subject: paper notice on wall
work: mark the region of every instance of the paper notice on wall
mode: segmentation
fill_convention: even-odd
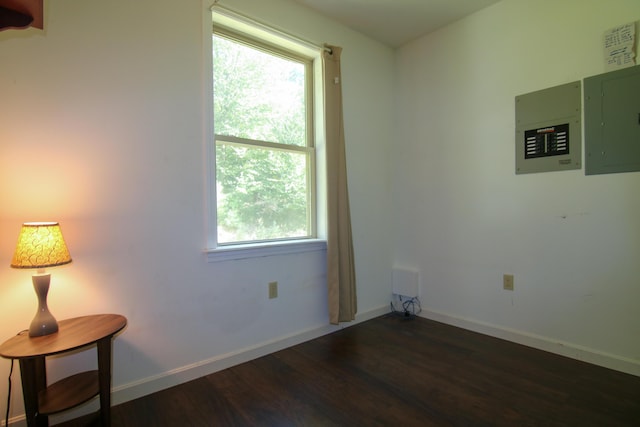
[[[629,67],[635,65],[635,46],[636,22],[631,23],[616,27],[606,31],[603,38],[605,70],[608,71]]]

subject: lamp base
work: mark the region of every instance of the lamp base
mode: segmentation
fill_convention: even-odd
[[[29,332],[29,337],[35,337],[49,335],[58,331],[58,325],[56,320],[50,312],[49,312],[47,304],[47,297],[50,281],[50,274],[44,274],[42,275],[33,275],[32,278],[33,285],[38,298],[38,309],[36,314],[30,325]]]

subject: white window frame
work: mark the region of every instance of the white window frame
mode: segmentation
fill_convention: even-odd
[[[208,262],[215,262],[307,252],[322,251],[326,250],[326,181],[322,73],[321,48],[229,10],[215,7],[211,9],[207,8],[211,15],[205,12],[203,25],[204,41],[203,64],[204,109],[206,154],[205,158],[207,174],[207,236],[206,253]],[[289,240],[281,240],[253,243],[229,244],[219,245],[217,239],[216,161],[215,137],[213,127],[213,92],[212,23],[227,28],[251,38],[261,40],[267,44],[274,45],[312,59],[313,87],[313,102],[312,115],[313,141],[311,145],[315,150],[315,169],[313,173],[315,180],[315,211],[312,215],[315,219],[315,237]]]

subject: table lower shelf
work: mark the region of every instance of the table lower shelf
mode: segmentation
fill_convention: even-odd
[[[99,374],[97,370],[93,370],[76,374],[61,380],[48,386],[47,388],[39,392],[38,397],[38,405],[39,413],[43,415],[51,415],[77,406],[91,399],[99,394]]]

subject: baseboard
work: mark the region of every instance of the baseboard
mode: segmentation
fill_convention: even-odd
[[[592,349],[566,342],[556,340],[546,337],[500,326],[431,310],[425,309],[420,313],[421,317],[491,336],[556,354],[596,365],[633,375],[640,376],[640,360],[626,358]]]
[[[272,353],[337,331],[389,313],[389,306],[385,305],[357,315],[355,321],[338,325],[322,325],[254,345],[249,347],[184,366],[133,382],[112,388],[112,406],[122,403],[187,382]],[[93,401],[73,411],[52,417],[51,424],[56,424],[97,411],[99,407],[97,401]],[[24,414],[10,418],[10,427],[26,427],[26,422]],[[0,426],[5,424],[0,420]]]
[[[357,315],[353,322],[336,325],[323,325],[292,334],[267,341],[249,347],[184,366],[133,382],[115,387],[112,391],[112,401],[114,405],[138,398],[185,382],[193,380],[272,353],[354,325],[388,313],[390,309],[385,305]]]
[[[225,369],[348,327],[388,313],[390,308],[385,305],[357,315],[355,322],[338,325],[323,325],[286,336],[263,342],[253,346],[164,372],[160,374],[116,387],[112,391],[112,404],[119,404]],[[640,376],[640,361],[629,359],[545,337],[470,319],[431,310],[423,309],[419,316],[429,319],[520,344],[633,375]],[[23,414],[10,418],[10,427],[26,427],[26,417]],[[85,410],[73,411],[73,418],[97,410],[89,405]],[[61,415],[53,423],[59,422],[72,418]],[[0,425],[4,425],[3,419]]]
[[[112,401],[114,405],[138,398],[231,367],[272,353],[354,325],[387,313],[389,308],[386,305],[357,315],[355,321],[338,325],[323,325],[292,334],[267,341],[236,351],[224,354],[168,371],[114,388],[112,392]]]

